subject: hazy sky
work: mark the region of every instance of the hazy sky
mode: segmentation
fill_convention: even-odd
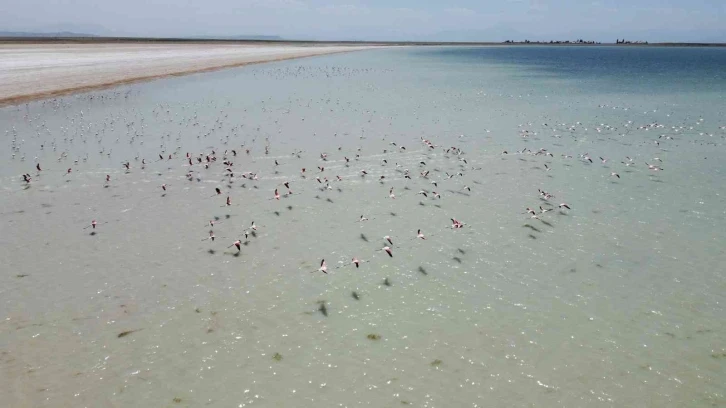
[[[652,41],[726,41],[726,0],[501,0],[497,1],[455,0],[444,2],[419,0],[145,0],[0,0],[3,4],[0,16],[0,31],[81,31],[109,35],[174,36],[255,34],[260,35],[276,35],[292,39],[446,40],[463,41],[521,39],[539,40],[583,38],[611,42],[617,38],[640,39]]]

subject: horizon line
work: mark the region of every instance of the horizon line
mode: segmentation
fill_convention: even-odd
[[[558,45],[571,46],[715,46],[726,47],[726,42],[650,42],[646,40],[622,43],[590,41],[580,42],[569,40],[528,41],[514,41],[510,40],[502,41],[432,41],[398,40],[375,41],[363,40],[324,40],[276,39],[254,38],[267,36],[249,35],[250,39],[238,38],[224,38],[229,36],[198,36],[176,37],[142,37],[120,36],[106,36],[78,33],[71,33],[77,35],[61,36],[0,36],[0,43],[57,43],[68,42],[83,43],[116,42],[122,43],[135,42],[203,43],[282,44],[345,44],[368,45],[411,45],[415,46],[440,45],[530,45],[556,46]]]

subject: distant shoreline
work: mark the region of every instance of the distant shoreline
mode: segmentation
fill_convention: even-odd
[[[587,47],[675,47],[726,47],[726,43],[659,42],[622,44],[610,43],[577,43],[573,42],[567,43],[561,42],[557,43],[541,42],[443,42],[421,41],[322,41],[300,40],[227,39],[193,38],[113,37],[0,37],[0,44],[128,44],[139,43],[146,44],[150,43],[163,44],[229,44],[252,45],[283,45],[306,46],[331,46],[335,45],[342,46],[348,45],[365,46],[564,46]]]
[[[132,83],[230,68],[253,64],[368,49],[401,46],[436,46],[559,47],[724,47],[726,44],[676,43],[591,44],[574,43],[413,42],[304,41],[201,39],[181,39],[89,37],[0,37],[0,107],[94,90],[111,88]]]

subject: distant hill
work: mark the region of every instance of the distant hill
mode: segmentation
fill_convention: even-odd
[[[207,39],[230,40],[251,40],[274,41],[281,41],[284,39],[280,36],[268,35],[246,35],[224,36],[212,36],[206,35],[204,36],[192,36],[186,38],[195,39]]]
[[[11,38],[94,38],[115,37],[111,36],[83,33],[68,31],[46,32],[26,32],[4,31],[0,31],[0,37]],[[186,40],[242,40],[265,41],[283,41],[283,37],[271,35],[246,35],[224,36],[202,35],[204,36],[195,36],[175,37]],[[137,36],[125,36],[129,38],[133,38]],[[159,39],[164,39],[164,37],[159,37]]]
[[[64,31],[60,32],[14,32],[0,31],[0,37],[17,37],[40,38],[56,37],[77,38],[98,37],[97,35]]]

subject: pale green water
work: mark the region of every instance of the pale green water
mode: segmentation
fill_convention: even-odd
[[[369,406],[373,407],[546,406],[726,406],[724,203],[725,51],[716,49],[481,48],[380,50],[284,62],[171,79],[0,110],[4,147],[0,170],[3,272],[0,276],[0,399],[10,406]],[[210,153],[214,148],[219,159],[206,170],[194,163],[201,180],[188,181],[186,153]],[[538,187],[555,195],[550,204],[568,203],[572,210],[552,211],[530,220],[524,208],[551,207],[538,197]],[[229,246],[253,220],[259,228],[237,257]],[[226,188],[222,151],[235,149],[233,182]],[[287,180],[294,195],[275,201],[272,192]],[[224,221],[215,226],[216,242],[204,241],[214,215]],[[393,238],[393,259],[381,251],[385,234]],[[440,147],[461,147],[466,164]],[[441,200],[415,194],[421,189],[441,193]],[[450,229],[452,216],[468,224],[461,230]],[[258,181],[242,179],[244,171],[258,172]],[[325,257],[330,273],[314,272]],[[99,221],[95,236],[86,227],[93,218]],[[31,187],[24,190],[23,173],[32,174]],[[358,269],[348,264],[353,255],[364,261]],[[330,178],[330,191],[314,177]],[[553,157],[517,151],[551,151]],[[428,239],[415,239],[419,227]],[[644,162],[663,167],[651,172]],[[421,136],[438,147],[426,148]],[[36,176],[35,156],[43,170]],[[579,157],[589,152],[592,165]]]

